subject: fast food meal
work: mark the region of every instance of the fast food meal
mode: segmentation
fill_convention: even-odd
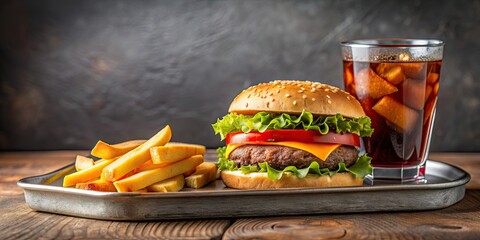
[[[230,106],[229,113],[212,125],[215,133],[220,135],[221,139],[226,141],[226,146],[218,149],[219,160],[217,165],[221,171],[221,178],[227,187],[242,189],[258,189],[304,187],[325,187],[360,186],[367,175],[371,173],[370,158],[365,155],[359,156],[360,144],[360,137],[369,136],[373,133],[370,119],[365,114],[359,102],[351,95],[337,88],[324,84],[306,81],[277,80],[250,87],[236,96]]]
[[[98,142],[91,152],[93,156],[101,159],[95,161],[91,157],[77,156],[75,163],[76,172],[64,176],[63,187],[69,187],[74,186],[79,189],[113,192],[169,192],[180,191],[186,185],[192,188],[201,188],[216,179],[217,168],[215,164],[202,161],[205,153],[205,146],[192,144],[169,142],[172,135],[170,127],[168,125],[148,140],[133,140],[116,144],[109,144],[102,141]]]

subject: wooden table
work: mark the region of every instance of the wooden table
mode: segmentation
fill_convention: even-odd
[[[33,211],[26,205],[22,189],[16,185],[17,180],[24,177],[46,173],[72,162],[75,155],[84,153],[77,151],[57,151],[53,152],[0,152],[0,239],[84,239],[117,238],[129,239],[140,238],[211,239],[265,238],[284,239],[313,239],[336,238],[359,239],[412,239],[416,238],[439,239],[480,239],[480,153],[435,153],[430,155],[430,159],[447,162],[463,168],[473,176],[468,186],[465,198],[460,202],[448,208],[434,211],[382,213],[339,214],[308,216],[263,218],[224,219],[181,221],[149,222],[120,222],[85,219]]]

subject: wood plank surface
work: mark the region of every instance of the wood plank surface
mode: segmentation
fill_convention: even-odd
[[[312,216],[238,219],[226,232],[223,239],[335,239],[339,238],[352,239],[474,239],[480,239],[480,190],[468,190],[465,199],[451,207],[445,209],[433,211],[395,213],[339,214]]]
[[[230,220],[221,219],[213,220],[177,221],[155,222],[126,222],[104,221],[72,217],[40,212],[35,212],[27,207],[22,196],[0,196],[0,204],[4,209],[0,211],[0,239],[36,239],[40,238],[45,239],[147,239],[154,238],[177,239],[220,239],[223,233],[231,224]]]
[[[47,173],[73,162],[77,154],[85,155],[89,152],[79,151],[55,151],[51,152],[0,152],[0,239],[93,239],[116,238],[122,239],[151,238],[186,239],[229,239],[248,238],[269,239],[273,238],[284,239],[300,238],[307,239],[343,238],[364,239],[390,238],[399,239],[427,238],[432,239],[480,239],[480,154],[452,153],[431,153],[429,159],[443,161],[460,167],[471,173],[472,179],[467,186],[466,196],[462,201],[448,208],[434,211],[391,213],[337,214],[310,216],[263,218],[197,220],[193,221],[139,222],[121,222],[94,220],[33,211],[26,205],[23,195],[23,190],[15,184],[20,178]]]
[[[231,224],[230,220],[221,219],[213,220],[177,221],[155,222],[126,222],[104,221],[72,217],[33,211],[26,206],[23,196],[0,196],[0,206],[2,206],[0,213],[0,239],[36,239],[40,238],[45,239],[149,239],[153,238],[176,239],[220,239],[223,233]]]
[[[20,179],[26,177],[48,173],[56,170],[66,165],[75,162],[75,155],[88,155],[88,151],[42,151],[34,152],[31,151],[27,152],[0,152],[0,191],[2,195],[13,194],[23,194],[23,190],[15,184]]]
[[[33,211],[26,205],[22,189],[16,185],[17,181],[24,177],[48,173],[73,162],[77,154],[86,155],[88,152],[78,151],[55,151],[53,152],[32,152],[0,153],[0,239],[65,239],[149,239],[153,238],[176,239],[220,239],[225,231],[231,224],[231,220],[227,219],[184,221],[149,222],[121,222],[96,220],[72,217],[54,214]]]

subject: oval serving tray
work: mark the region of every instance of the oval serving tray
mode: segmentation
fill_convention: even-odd
[[[374,181],[370,183],[366,182],[362,187],[320,188],[256,190],[239,190],[227,188],[219,179],[207,186],[197,190],[186,188],[180,192],[166,193],[116,193],[92,191],[61,187],[64,175],[73,171],[73,164],[44,175],[29,177],[19,180],[18,185],[24,189],[26,202],[34,210],[81,217],[109,220],[153,220],[240,217],[294,215],[391,211],[402,211],[425,210],[444,208],[455,204],[463,198],[465,193],[465,185],[470,179],[469,174],[457,167],[440,162],[428,160],[426,164],[426,183],[409,183],[405,184]]]

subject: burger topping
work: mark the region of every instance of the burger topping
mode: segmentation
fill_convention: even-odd
[[[363,178],[372,172],[372,169],[370,164],[371,158],[364,154],[357,159],[353,165],[346,167],[345,163],[341,162],[338,163],[338,167],[334,170],[330,170],[329,168],[321,168],[319,163],[315,161],[311,162],[308,167],[302,168],[298,168],[294,166],[288,166],[283,169],[276,169],[272,167],[266,162],[261,162],[256,165],[249,165],[237,167],[234,161],[232,161],[225,157],[225,153],[226,147],[222,147],[217,149],[218,156],[219,160],[217,164],[219,170],[229,170],[231,171],[240,170],[244,173],[257,172],[267,172],[269,179],[279,180],[285,172],[289,172],[295,175],[299,178],[303,178],[307,176],[307,174],[315,174],[320,176],[327,175],[331,176],[339,172],[349,172],[353,174],[358,178]]]
[[[339,114],[332,116],[313,116],[313,114],[304,110],[299,116],[291,115],[286,113],[278,114],[263,112],[259,112],[254,115],[246,115],[231,113],[218,120],[212,126],[216,134],[220,134],[223,141],[228,133],[237,132],[241,132],[248,133],[253,131],[264,132],[267,130],[294,129],[298,129],[318,131],[321,134],[326,134],[330,131],[333,131],[337,133],[350,133],[355,134],[361,137],[369,136],[373,133],[373,129],[371,127],[371,120],[367,116],[352,119],[346,118]]]
[[[347,145],[356,147],[360,147],[360,140],[358,135],[350,134],[346,133],[342,134],[331,132],[323,135],[316,131],[306,130],[267,130],[264,132],[253,132],[247,133],[239,132],[227,134],[226,142],[227,146],[226,157],[229,157],[231,152],[237,148],[244,145],[269,145],[282,146],[299,149],[308,152],[312,154],[324,162],[331,152],[341,145]]]
[[[333,152],[336,148],[340,146],[340,144],[331,144],[307,143],[288,141],[282,142],[262,142],[250,143],[251,144],[260,145],[282,146],[299,149],[310,153],[321,160],[324,161],[327,159],[331,152]],[[227,158],[230,156],[230,153],[239,147],[250,144],[249,143],[239,143],[241,144],[228,144],[225,154]]]
[[[267,162],[272,167],[276,169],[283,169],[289,166],[294,166],[298,168],[303,168],[308,167],[311,163],[315,161],[319,164],[321,169],[326,168],[333,170],[337,169],[340,162],[344,163],[346,167],[349,167],[355,163],[358,157],[359,151],[357,148],[344,145],[337,148],[329,154],[327,160],[321,160],[314,155],[306,151],[295,148],[282,146],[260,145],[244,145],[237,148],[229,154],[228,159],[232,160],[235,164],[238,167],[246,165],[256,165],[262,162]]]
[[[358,135],[346,133],[340,134],[341,133],[330,132],[326,134],[322,134],[317,131],[305,130],[267,130],[263,132],[253,132],[247,133],[239,132],[231,133],[227,134],[226,139],[226,145],[230,144],[251,143],[256,144],[262,142],[280,142],[291,141],[305,143],[327,143],[348,145],[358,147],[360,147],[360,138]]]

